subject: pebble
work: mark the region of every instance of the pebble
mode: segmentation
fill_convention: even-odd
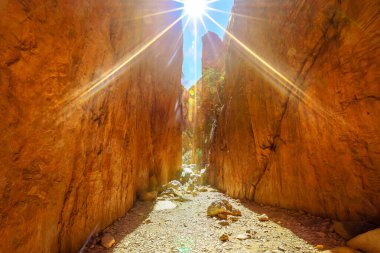
[[[229,226],[230,225],[228,221],[220,221],[218,224],[222,226]]]
[[[227,220],[228,215],[225,213],[220,213],[216,215],[218,216],[218,218],[225,220]]]
[[[101,239],[101,245],[106,248],[107,248],[107,249],[112,247],[115,243],[116,242],[114,237],[111,234],[107,233],[106,234],[105,233]]]
[[[224,242],[229,240],[229,235],[226,233],[224,233],[220,235],[219,240]]]
[[[145,224],[149,224],[153,222],[148,218],[149,219],[146,219],[142,222]]]
[[[258,216],[258,220],[264,222],[265,221],[269,221],[269,217],[265,214],[261,214],[263,215]]]
[[[235,237],[240,240],[244,240],[251,239],[251,236],[250,235],[245,233],[246,234],[240,234]]]
[[[318,250],[323,250],[324,249],[324,245],[319,244],[318,246],[317,244],[315,248]]]
[[[203,188],[198,189],[199,192],[207,192],[208,191],[207,188],[201,187]]]
[[[228,218],[233,222],[236,222],[240,219],[238,217],[232,216]]]

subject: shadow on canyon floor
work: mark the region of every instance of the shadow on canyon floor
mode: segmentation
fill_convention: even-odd
[[[278,224],[282,227],[289,230],[297,236],[312,245],[322,244],[324,247],[329,248],[340,245],[338,244],[344,245],[344,240],[340,236],[333,232],[333,225],[330,219],[310,215],[302,211],[298,211],[281,208],[262,205],[253,202],[245,201],[241,201],[242,205],[253,212],[259,214],[266,214],[270,220]]]
[[[208,192],[198,192],[194,194],[185,194],[187,200],[178,202],[173,199],[160,199],[155,202],[138,202],[126,215],[107,228],[90,242],[84,253],[138,253],[142,252],[147,253],[167,252],[194,253],[207,252],[211,253],[232,252],[264,252],[268,250],[275,252],[280,249],[289,252],[316,252],[315,245],[321,245],[325,248],[333,248],[344,244],[344,240],[332,232],[330,220],[323,218],[311,216],[307,214],[273,207],[263,206],[250,202],[235,200],[208,187]],[[243,215],[234,220],[229,218],[226,222],[207,216],[207,208],[214,200],[226,199],[235,207],[241,211]],[[117,242],[111,249],[105,249],[100,245],[99,241],[103,233],[111,233]],[[153,206],[164,201],[172,203],[173,207],[165,210],[159,210]],[[220,235],[226,232],[230,238],[226,241],[220,241]],[[259,216],[265,213],[269,217],[269,221],[260,221]],[[251,233],[248,239],[240,239],[246,233]]]
[[[86,249],[84,249],[83,253],[89,252],[90,249],[93,249],[96,245],[100,245],[100,241],[103,235],[107,233],[112,234],[116,241],[120,241],[132,233],[140,226],[146,221],[153,209],[155,202],[147,202],[137,201],[133,207],[133,208],[129,210],[125,216],[116,220],[115,222],[105,229],[92,237],[88,244]]]

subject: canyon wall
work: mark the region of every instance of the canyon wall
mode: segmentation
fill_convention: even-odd
[[[173,178],[181,164],[181,112],[180,108],[182,52],[181,22],[170,25],[179,18],[180,13],[152,16],[148,14],[179,7],[168,0],[156,1],[117,0],[105,1],[89,0],[11,1],[0,2],[0,201],[0,252],[77,252],[91,234],[100,230],[125,213],[134,203],[136,192],[153,189]],[[170,28],[155,43],[151,40],[169,26]]]
[[[209,181],[233,197],[246,198],[261,203],[306,211],[315,214],[342,220],[368,220],[379,222],[380,214],[380,79],[380,14],[380,1],[334,1],[254,0],[250,1],[236,0],[233,11],[239,15],[233,15],[228,31],[231,33],[227,42],[226,71],[224,108],[217,122],[215,138],[212,145]]]
[[[202,76],[201,80],[197,82],[196,87],[196,107],[194,129],[194,139],[193,156],[195,159],[195,163],[202,167],[206,167],[209,163],[210,143],[215,125],[217,116],[220,112],[223,98],[224,74],[224,44],[217,34],[209,31],[202,38]]]

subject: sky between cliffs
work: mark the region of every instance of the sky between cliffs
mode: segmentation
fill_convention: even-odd
[[[199,19],[196,20],[197,24],[197,33],[195,36],[194,22],[190,21],[186,27],[185,26],[187,19],[185,17],[182,21],[184,29],[183,34],[183,51],[184,55],[183,66],[183,74],[182,83],[186,88],[190,88],[201,76],[201,72],[202,64],[201,66],[202,50],[202,36],[208,31],[212,31],[219,35],[220,39],[224,37],[224,32],[205,16],[203,16],[204,23],[207,29],[207,31],[204,26]],[[233,0],[221,0],[209,4],[208,6],[212,8],[220,10],[228,13],[223,13],[210,10],[207,10],[207,14],[217,21],[219,24],[225,28],[227,27],[229,21],[231,9],[233,5]],[[196,48],[196,64],[194,63],[195,53],[195,46]],[[195,70],[195,64],[196,66],[196,73]]]

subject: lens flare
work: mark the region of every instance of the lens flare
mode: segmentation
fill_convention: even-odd
[[[185,13],[190,17],[193,18],[199,18],[203,16],[205,14],[207,7],[208,2],[205,0],[186,0],[183,2],[184,4]]]

